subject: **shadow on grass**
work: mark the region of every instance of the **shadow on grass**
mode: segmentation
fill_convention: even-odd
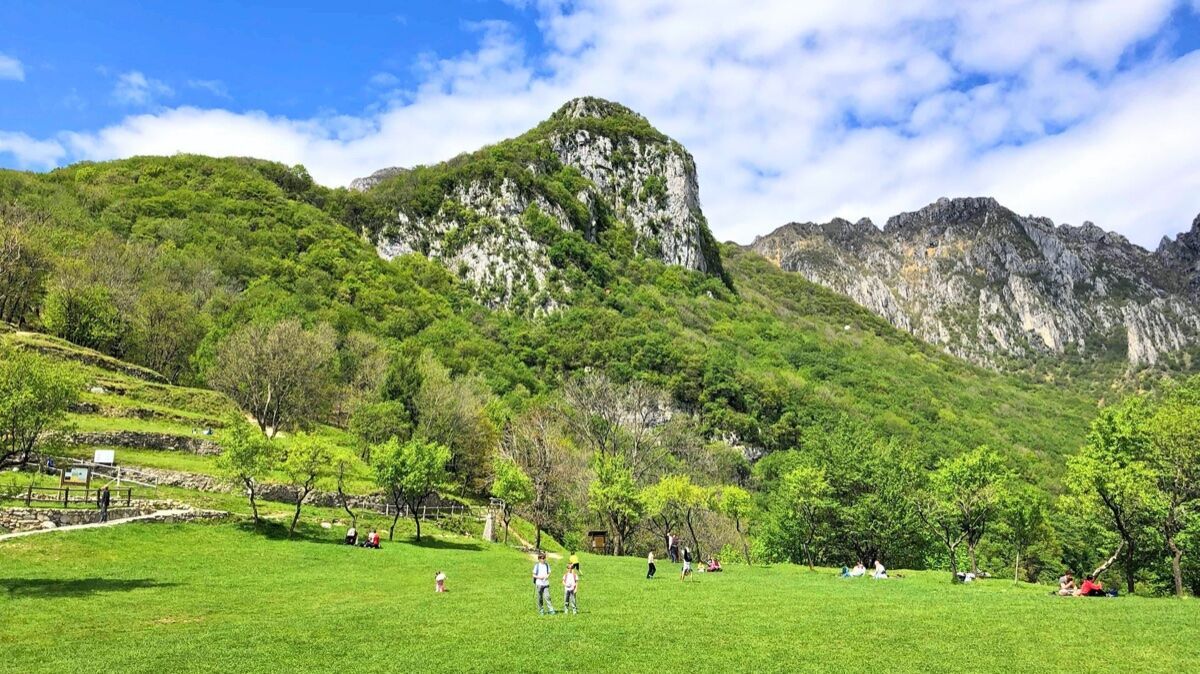
[[[269,540],[292,541],[331,544],[344,544],[344,539],[328,536],[323,529],[312,529],[302,525],[298,527],[295,533],[289,536],[289,525],[283,523],[263,520],[256,526],[253,521],[249,520],[238,523],[237,527],[244,532],[257,535]]]
[[[120,579],[96,578],[63,580],[59,579],[19,578],[0,579],[0,587],[4,587],[10,597],[56,598],[71,597],[81,597],[103,592],[116,592],[150,588],[171,587],[178,583],[164,583],[151,579]]]
[[[444,540],[427,536],[423,536],[419,542],[411,538],[406,541],[401,540],[396,542],[403,542],[423,548],[434,549],[477,551],[483,550],[483,546],[474,542],[464,542]]]

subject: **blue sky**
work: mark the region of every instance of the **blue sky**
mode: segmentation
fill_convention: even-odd
[[[539,0],[364,3],[142,3],[56,3],[10,0],[0,5],[0,166],[41,171],[80,160],[187,151],[219,155],[249,154],[307,166],[319,181],[336,186],[385,166],[432,162],[523,131],[575,95],[594,94],[625,102],[684,144],[696,155],[705,209],[718,236],[745,242],[788,221],[870,216],[877,222],[943,196],[988,194],[1019,211],[1077,224],[1089,219],[1147,246],[1188,226],[1200,207],[1200,91],[1200,0],[859,0],[745,0]]]

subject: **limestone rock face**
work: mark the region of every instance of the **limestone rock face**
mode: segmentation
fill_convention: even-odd
[[[1091,360],[1123,360],[1133,367],[1159,364],[1166,357],[1194,345],[1200,333],[1200,314],[1196,303],[1200,258],[1200,218],[1190,231],[1151,253],[1088,222],[1079,227],[1056,225],[1046,218],[1019,216],[989,198],[942,199],[918,211],[893,216],[881,230],[866,219],[853,224],[841,219],[824,224],[792,223],[756,240],[750,247],[782,267],[848,296],[915,336],[977,363],[1001,369],[1025,368],[1045,354]]]
[[[372,237],[381,256],[390,259],[413,251],[438,260],[472,287],[478,299],[491,306],[553,311],[571,285],[570,268],[586,267],[574,242],[594,246],[600,244],[606,232],[623,226],[629,232],[634,254],[725,278],[719,254],[700,207],[695,165],[689,153],[679,144],[654,129],[645,118],[620,105],[593,97],[571,100],[539,126],[521,136],[435,166],[384,170],[355,181],[352,187],[364,191],[393,214],[366,236]]]

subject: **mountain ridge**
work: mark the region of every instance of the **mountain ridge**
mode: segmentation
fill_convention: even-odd
[[[1087,221],[1079,226],[1056,224],[1048,218],[1017,215],[989,196],[938,200],[918,210],[891,216],[882,229],[866,218],[853,223],[838,217],[827,223],[789,223],[747,245],[781,267],[848,296],[900,328],[978,364],[1000,369],[1021,369],[1048,355],[1066,356],[1087,362],[1124,360],[1130,368],[1165,365],[1190,369],[1190,359],[1182,352],[1196,345],[1200,329],[1200,314],[1194,309],[1200,242],[1200,217],[1191,230],[1163,242],[1153,253]]]

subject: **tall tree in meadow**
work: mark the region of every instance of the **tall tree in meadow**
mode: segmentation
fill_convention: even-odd
[[[590,509],[605,520],[613,536],[614,554],[621,555],[625,552],[627,540],[646,511],[643,497],[634,480],[633,474],[623,454],[602,455],[597,453],[592,460],[594,478],[588,488],[588,504]]]
[[[999,507],[999,537],[1012,548],[1014,555],[1014,582],[1019,581],[1021,576],[1021,566],[1028,550],[1035,545],[1050,538],[1052,534],[1047,515],[1049,508],[1044,492],[1032,485],[1023,483],[1013,486],[1007,491]]]
[[[322,479],[330,475],[334,452],[333,448],[322,438],[304,433],[299,433],[293,437],[280,466],[288,482],[293,488],[295,503],[295,511],[289,530],[289,537],[295,533],[303,504]]]
[[[533,492],[531,499],[520,510],[535,526],[535,546],[540,549],[542,532],[553,526],[561,534],[563,518],[571,500],[569,490],[583,484],[585,467],[581,465],[562,428],[560,410],[546,404],[536,404],[514,417],[506,427],[500,449],[502,456],[512,461],[530,480]]]
[[[389,532],[389,540],[393,539],[396,525],[400,516],[402,507],[407,509],[415,524],[417,541],[421,541],[421,530],[420,509],[425,500],[444,484],[448,476],[447,467],[451,459],[451,451],[443,445],[420,438],[414,438],[402,443],[394,438],[372,450],[372,459],[376,483],[384,490],[395,509],[395,514]]]
[[[298,320],[289,319],[273,324],[255,323],[242,328],[225,339],[218,349],[216,363],[208,373],[209,384],[228,395],[253,417],[263,433],[272,438],[281,429],[307,426],[323,418],[330,410],[335,389],[332,373],[336,351],[336,334],[326,323],[306,331]]]
[[[67,410],[78,398],[84,381],[74,373],[74,368],[36,354],[0,347],[0,466],[25,464],[44,438],[44,432],[65,423]]]
[[[1185,550],[1179,538],[1196,518],[1197,511],[1200,507],[1200,377],[1194,377],[1183,385],[1169,390],[1147,421],[1151,451],[1149,461],[1154,474],[1156,493],[1154,499],[1154,520],[1171,555],[1171,565],[1175,594],[1181,598],[1184,594],[1182,560]]]
[[[1084,446],[1079,453],[1068,460],[1067,486],[1080,504],[1094,509],[1120,537],[1127,592],[1134,593],[1142,544],[1152,523],[1156,492],[1155,470],[1145,459],[1153,453],[1151,439],[1145,428],[1149,404],[1141,397],[1131,397],[1121,403],[1103,409],[1094,421]]]
[[[226,421],[221,434],[222,452],[217,460],[218,468],[225,476],[244,489],[249,501],[255,526],[261,522],[256,498],[260,482],[276,465],[275,446],[243,417],[236,415]]]
[[[752,563],[751,557],[744,529],[745,522],[753,515],[753,500],[746,490],[737,486],[729,485],[721,488],[720,494],[717,504],[717,511],[734,521],[736,533],[738,533],[747,565]]]
[[[689,474],[677,474],[663,477],[656,483],[644,489],[642,499],[646,508],[645,515],[659,525],[660,532],[665,540],[671,532],[671,528],[678,523],[683,523],[688,527],[696,557],[702,557],[701,548],[694,529],[693,520],[695,513],[706,503],[706,492],[702,487],[693,483]]]
[[[510,521],[515,508],[523,507],[533,502],[535,495],[535,490],[533,481],[517,463],[510,458],[498,456],[493,459],[493,476],[491,488],[491,494],[503,502],[502,515],[505,535],[503,540],[507,545]],[[536,545],[540,547],[540,527],[539,530],[539,539]]]
[[[785,523],[801,550],[810,570],[815,569],[815,546],[822,533],[826,529],[834,503],[830,497],[830,488],[823,470],[812,465],[801,465],[784,475],[778,488],[773,497],[773,508],[779,521]]]
[[[912,502],[918,516],[925,526],[947,549],[953,581],[957,581],[958,568],[957,557],[959,545],[967,543],[972,573],[978,573],[975,548],[996,518],[1008,475],[1001,458],[987,447],[981,446],[971,451],[940,461],[922,488],[914,490]]]

